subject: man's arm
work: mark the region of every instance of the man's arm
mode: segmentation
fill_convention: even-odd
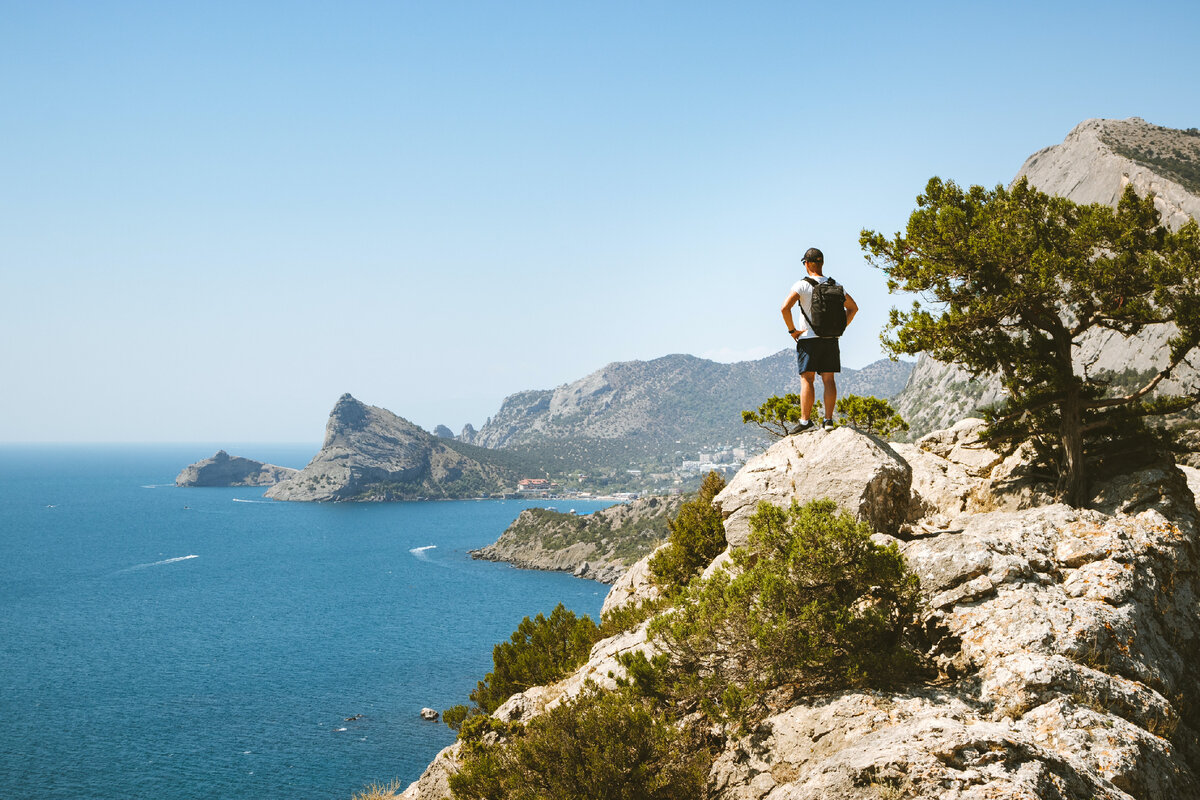
[[[783,318],[793,339],[797,340],[803,331],[803,329],[797,329],[793,321],[792,308],[799,300],[799,294],[793,291],[788,296],[781,310]]]
[[[846,311],[846,323],[847,327],[857,313],[859,309],[856,303],[848,293],[845,296],[845,300],[844,307]]]

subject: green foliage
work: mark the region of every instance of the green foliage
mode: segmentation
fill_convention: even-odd
[[[593,687],[569,704],[558,706],[496,744],[464,748],[460,757],[460,770],[449,778],[450,788],[458,800],[668,800],[703,797],[711,757],[695,730],[675,724],[660,711],[628,691],[604,692]]]
[[[772,395],[756,411],[742,411],[743,424],[753,423],[771,435],[780,438],[789,435],[793,427],[802,420],[801,399],[800,394],[790,393],[781,397]],[[815,417],[820,417],[822,404],[820,400],[815,400],[811,414]]]
[[[1200,346],[1200,227],[1193,220],[1174,234],[1162,226],[1151,197],[1139,198],[1130,186],[1115,209],[1101,204],[1083,206],[1037,191],[1024,178],[1011,187],[961,189],[953,183],[931,178],[903,234],[890,239],[865,229],[859,240],[873,264],[887,272],[889,288],[919,295],[910,312],[893,309],[882,341],[893,355],[925,352],[940,360],[960,364],[975,376],[998,374],[1009,397],[990,422],[993,445],[1014,447],[1028,439],[1057,476],[1060,496],[1074,506],[1087,501],[1086,440],[1108,447],[1113,441],[1141,436],[1141,425],[1126,422],[1161,410],[1143,402],[1170,370]],[[1110,329],[1129,336],[1151,324],[1175,322],[1177,334],[1170,340],[1169,365],[1140,387],[1124,395],[1105,394],[1072,359],[1078,344],[1093,328]]]
[[[605,639],[634,629],[655,614],[670,606],[668,598],[659,598],[654,600],[643,600],[635,604],[631,603],[608,611],[603,615],[599,633],[599,639]]]
[[[713,499],[725,486],[725,479],[714,470],[705,477],[697,496],[682,505],[676,517],[668,522],[670,533],[667,545],[659,550],[648,564],[654,581],[667,595],[685,585],[726,548],[726,542],[722,516],[712,503]]]
[[[1194,194],[1200,194],[1200,149],[1196,145],[1181,137],[1180,144],[1187,143],[1191,146],[1175,147],[1168,150],[1164,142],[1159,142],[1159,148],[1147,142],[1141,144],[1111,136],[1104,136],[1104,141],[1112,146],[1117,153],[1148,167],[1155,172],[1180,184]],[[1190,137],[1196,136],[1193,128],[1178,132]]]
[[[588,615],[580,618],[560,603],[548,619],[540,613],[532,619],[525,617],[507,642],[498,643],[493,650],[493,669],[469,696],[481,711],[490,714],[513,694],[535,686],[548,684],[560,679],[585,662],[592,646],[598,639],[598,628]]]
[[[719,720],[753,721],[764,715],[767,693],[782,688],[806,693],[852,686],[889,685],[912,674],[920,660],[905,639],[915,624],[919,586],[894,544],[880,548],[870,540],[871,530],[825,499],[784,510],[762,502],[751,519],[750,547],[733,551],[734,572],[720,570],[707,580],[693,582],[672,613],[658,616],[650,625],[651,638],[662,652],[651,661],[638,655],[624,659],[631,683],[646,696],[669,699]]]
[[[444,710],[441,714],[441,718],[444,723],[453,730],[457,732],[461,731],[463,723],[474,713],[481,713],[477,708],[473,709],[463,704],[459,704]]]
[[[614,558],[629,566],[643,557],[669,536],[668,517],[672,510],[676,510],[682,500],[672,497],[647,497],[635,502],[630,513],[615,517],[619,522],[613,525],[614,518],[602,512],[581,515],[540,508],[526,509],[505,531],[501,540],[510,545],[534,545],[548,551],[560,551],[580,543],[589,544],[595,548],[596,559]]]
[[[848,395],[838,399],[836,405],[836,412],[844,417],[854,427],[886,438],[896,432],[908,431],[909,425],[892,407],[887,401],[876,397],[865,397],[857,395]]]

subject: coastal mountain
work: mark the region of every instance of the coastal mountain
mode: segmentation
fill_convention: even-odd
[[[678,513],[683,496],[646,497],[581,516],[542,508],[525,509],[494,543],[470,553],[476,559],[506,562],[520,568],[570,572],[575,576],[612,584],[636,562],[666,540],[669,532],[667,520]]]
[[[279,500],[330,501],[398,500],[424,498],[461,498],[513,491],[522,475],[522,464],[511,456],[436,437],[388,410],[364,404],[348,394],[342,395],[331,412],[322,449],[300,473],[273,486],[265,496]]]
[[[574,382],[553,389],[521,391],[506,398],[500,409],[469,441],[488,448],[522,449],[534,453],[553,451],[560,456],[574,455],[583,462],[591,451],[641,457],[668,456],[678,450],[689,451],[758,437],[758,433],[741,422],[741,411],[758,407],[767,397],[799,390],[794,350],[786,349],[763,359],[726,364],[687,355],[670,355],[648,361],[614,362]],[[912,366],[911,362],[880,360],[859,370],[844,369],[838,378],[839,394],[860,394],[890,398],[902,389]]]
[[[214,456],[187,466],[180,472],[175,481],[175,486],[186,487],[224,487],[247,486],[270,486],[297,474],[298,470],[273,465],[241,457],[230,456],[225,450],[219,450]]]
[[[1189,219],[1200,219],[1200,130],[1178,130],[1156,126],[1136,117],[1123,120],[1089,119],[1076,126],[1062,143],[1036,152],[1024,162],[1013,181],[1026,177],[1033,186],[1046,193],[1061,196],[1080,204],[1101,203],[1115,206],[1126,186],[1132,185],[1140,195],[1155,194],[1155,204],[1168,228],[1178,229]],[[1002,398],[999,381],[973,378],[959,367],[920,356],[907,385],[895,399],[894,406],[910,424],[913,437],[946,426],[965,415]],[[1098,331],[1075,352],[1076,363],[1089,365],[1090,374],[1118,374],[1128,369],[1147,375],[1167,364],[1167,341],[1175,329],[1170,325],[1150,326],[1135,337],[1123,337],[1113,331]],[[1164,382],[1161,390],[1167,394],[1184,393],[1200,389],[1200,369],[1183,364],[1171,381]]]

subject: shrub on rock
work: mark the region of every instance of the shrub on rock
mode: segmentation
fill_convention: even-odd
[[[721,511],[713,505],[713,500],[726,485],[723,477],[714,470],[704,478],[698,496],[682,505],[676,517],[668,522],[670,534],[667,546],[660,549],[651,560],[649,565],[656,583],[668,594],[684,586],[695,576],[701,573],[727,546]]]
[[[695,729],[673,723],[663,713],[629,691],[608,692],[593,688],[571,703],[558,706],[523,727],[510,729],[506,737],[489,743],[479,741],[463,748],[460,771],[448,779],[455,797],[464,800],[666,800],[703,796],[712,755],[701,744]]]
[[[734,571],[719,570],[706,580],[692,584],[674,612],[652,621],[649,634],[661,653],[648,662],[641,654],[626,660],[632,682],[648,695],[672,699],[688,707],[697,707],[715,719],[753,720],[765,712],[767,693],[784,687],[803,693],[857,686],[887,685],[912,674],[919,660],[905,638],[915,624],[919,598],[919,585],[894,544],[882,548],[871,541],[872,529],[825,499],[801,505],[794,502],[788,510],[762,503],[751,519],[750,546],[733,550]]]

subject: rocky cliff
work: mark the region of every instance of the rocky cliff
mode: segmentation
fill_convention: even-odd
[[[659,497],[653,496],[614,506],[581,516],[548,509],[525,509],[493,544],[471,552],[472,558],[506,562],[521,568],[571,572],[576,576],[611,584],[618,580],[632,565],[665,541],[668,535],[667,520],[678,512],[683,497]]]
[[[346,393],[337,402],[330,415],[322,448],[309,464],[296,475],[272,487],[265,496],[281,500],[329,501],[472,497],[513,490],[519,477],[517,473],[486,451],[436,437],[385,409],[366,405]]]
[[[1126,186],[1131,185],[1141,194],[1155,193],[1155,204],[1169,227],[1177,229],[1189,219],[1200,219],[1200,133],[1163,128],[1136,118],[1121,120],[1090,119],[1078,124],[1060,144],[1040,150],[1025,161],[1013,181],[1027,176],[1031,184],[1045,193],[1063,196],[1079,204],[1102,203],[1115,206]],[[1001,399],[999,382],[989,378],[974,379],[959,367],[920,356],[904,390],[895,398],[894,406],[910,424],[913,437],[947,425],[976,409]],[[1125,338],[1113,331],[1095,331],[1076,352],[1076,367],[1093,375],[1132,369],[1145,373],[1167,364],[1166,342],[1173,333],[1172,325],[1151,326],[1137,336]],[[1200,368],[1182,365],[1173,380],[1162,385],[1163,393],[1190,392],[1200,385]]]
[[[1046,800],[1141,800],[1200,797],[1200,520],[1192,487],[1200,486],[1200,472],[1167,464],[1101,481],[1089,510],[1050,503],[1017,454],[1005,460],[978,441],[981,420],[968,420],[909,445],[894,446],[846,428],[788,437],[748,463],[715,501],[724,511],[731,547],[743,539],[744,510],[762,499],[777,503],[811,499],[819,476],[821,492],[855,515],[887,529],[876,540],[897,543],[921,582],[928,653],[938,677],[889,690],[844,690],[785,700],[748,733],[713,729],[715,754],[705,797],[734,800],[876,800],[881,797]],[[587,663],[561,682],[516,694],[494,713],[501,720],[528,720],[579,695],[588,680],[610,687],[621,672],[620,653],[655,651],[645,625],[596,644]],[[401,798],[428,800],[450,796],[445,779],[456,765],[457,744],[443,751]],[[622,580],[622,604],[646,595],[647,584]],[[708,570],[726,569],[723,554]]]
[[[187,466],[180,472],[175,481],[176,486],[193,487],[270,486],[298,474],[298,469],[277,466],[241,457],[230,456],[225,450],[219,450],[214,456]]]
[[[1127,185],[1133,185],[1140,195],[1155,194],[1155,204],[1169,228],[1178,229],[1189,219],[1200,219],[1200,138],[1200,134],[1156,126],[1136,117],[1123,120],[1089,119],[1076,126],[1061,143],[1041,150],[1029,157],[1014,178],[1028,177],[1031,184],[1047,194],[1062,196],[1081,204],[1100,203],[1115,206]]]

